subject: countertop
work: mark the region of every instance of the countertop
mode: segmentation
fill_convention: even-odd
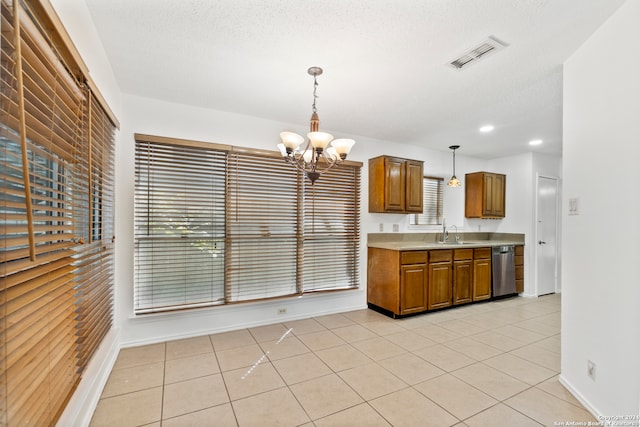
[[[408,242],[404,241],[396,242],[383,242],[369,243],[368,247],[402,251],[407,250],[423,250],[446,249],[476,248],[483,247],[490,247],[506,245],[522,245],[522,242],[508,241],[502,241],[489,240],[485,241],[469,241],[460,243],[450,242],[443,243],[433,242]]]
[[[454,249],[468,248],[491,247],[507,245],[524,245],[524,234],[508,233],[459,233],[461,243],[456,243],[455,238],[455,233],[449,233],[449,242],[443,243],[438,243],[441,233],[374,233],[368,235],[368,247],[400,251],[417,250]]]

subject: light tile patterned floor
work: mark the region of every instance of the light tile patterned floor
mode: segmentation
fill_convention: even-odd
[[[394,320],[370,310],[362,310],[127,349],[121,351],[91,422],[91,426],[318,426],[525,426],[554,425],[555,421],[596,421],[558,381],[560,365],[560,295],[549,295],[537,299],[513,298],[468,306],[402,319]]]

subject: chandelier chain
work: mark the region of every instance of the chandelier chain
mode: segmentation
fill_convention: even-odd
[[[317,111],[316,102],[318,97],[317,92],[318,85],[317,80],[317,78],[314,74],[314,83],[313,98],[312,111],[313,113],[317,113]]]

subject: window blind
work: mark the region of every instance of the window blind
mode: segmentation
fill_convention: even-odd
[[[1,67],[0,184],[3,190],[0,196],[0,263],[0,425],[54,425],[71,395],[90,356],[111,323],[110,311],[101,306],[111,296],[110,261],[95,269],[96,260],[110,260],[110,248],[96,243],[96,255],[87,256],[91,231],[110,223],[112,215],[112,188],[107,184],[112,178],[112,171],[97,164],[112,164],[111,152],[105,152],[103,161],[92,162],[88,134],[90,125],[90,92],[84,86],[82,76],[72,76],[51,43],[39,30],[43,25],[33,23],[34,16],[44,16],[29,9],[41,6],[28,1],[11,3],[1,0]],[[105,175],[94,182],[103,202],[100,220],[89,223],[89,173]],[[112,138],[95,135],[96,146],[113,147]],[[50,25],[48,35],[56,31]],[[98,324],[102,331],[95,335]]]
[[[275,158],[248,153],[234,153],[230,154],[228,173],[229,179],[229,203],[227,212],[228,236],[227,242],[228,254],[227,272],[228,302],[235,302],[297,294],[296,275],[297,239],[298,183],[301,179],[301,175],[289,165]]]
[[[135,313],[140,314],[152,312],[249,301],[300,294],[304,292],[358,287],[359,209],[360,164],[343,164],[327,173],[312,187],[302,174],[284,162],[277,153],[136,134],[135,265]]]
[[[185,306],[221,303],[224,299],[225,217],[226,180],[225,173],[227,157],[225,152],[201,147],[177,146],[169,143],[138,141],[136,145],[135,226],[135,276],[136,280],[134,308],[137,314]]]
[[[74,354],[75,341],[73,273],[73,248],[76,244],[74,205],[74,161],[81,143],[84,94],[56,60],[43,49],[46,43],[25,17],[23,9],[18,12],[19,29],[12,8],[2,2],[2,125],[3,164],[2,175],[3,196],[2,206],[3,265],[1,290],[3,295],[2,368],[6,423],[14,425],[50,425],[80,378],[76,372]]]
[[[341,165],[326,172],[313,186],[308,180],[304,179],[303,199],[304,203],[302,216],[304,220],[302,246],[304,263],[303,272],[303,289],[307,292],[320,290],[353,288],[358,286],[359,270],[359,205],[360,171],[357,167]]]
[[[78,371],[82,372],[104,337],[112,326],[113,299],[114,245],[114,135],[115,129],[107,114],[100,105],[94,94],[87,92],[88,101],[86,123],[87,144],[83,144],[83,149],[77,161],[75,183],[77,198],[76,205],[76,217],[81,218],[78,228],[81,232],[84,244],[75,246],[74,266],[75,270],[75,293],[76,347],[78,362]]]
[[[423,213],[419,214],[410,215],[410,224],[415,225],[437,225],[442,224],[443,210],[443,178],[425,176],[423,179]]]

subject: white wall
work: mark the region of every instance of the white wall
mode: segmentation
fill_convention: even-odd
[[[640,414],[640,283],[637,266],[640,255],[638,213],[640,209],[640,169],[637,164],[640,159],[640,25],[640,0],[629,0],[566,61],[564,68],[563,228],[563,271],[561,380],[597,414],[613,416]],[[579,198],[579,215],[569,217],[567,207],[569,198]],[[587,359],[596,363],[596,381],[587,376]]]

